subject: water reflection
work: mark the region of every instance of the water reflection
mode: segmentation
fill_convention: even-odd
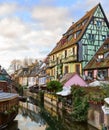
[[[19,113],[15,119],[5,130],[45,130],[46,128],[46,124],[45,120],[41,117],[39,112],[37,111],[36,113],[36,110],[39,110],[34,108],[37,107],[29,103],[28,104],[26,103],[28,105],[26,106],[25,103],[23,104],[25,107],[22,107],[19,109]],[[26,108],[24,108],[27,107],[28,106],[30,107],[28,108],[35,110],[35,112]]]
[[[22,103],[21,101],[20,105],[23,106],[19,109],[19,113],[15,119],[5,130],[96,130],[96,129],[85,123],[77,123],[73,122],[73,124],[70,119],[70,116],[65,113],[66,112],[61,112],[61,115],[60,112],[53,108],[51,107],[54,107],[46,103],[44,107],[39,106],[31,104],[32,103]]]

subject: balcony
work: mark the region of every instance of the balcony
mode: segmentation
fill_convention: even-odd
[[[72,62],[76,60],[77,60],[77,56],[76,55],[72,55],[68,57],[67,57],[63,59],[62,58],[62,63],[67,63]]]
[[[52,61],[49,61],[49,67],[52,67],[56,65],[56,60]]]

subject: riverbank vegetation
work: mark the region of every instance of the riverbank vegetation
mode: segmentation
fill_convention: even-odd
[[[87,117],[89,106],[90,104],[99,105],[103,105],[104,103],[104,97],[105,99],[108,95],[109,97],[109,90],[108,92],[109,87],[107,84],[107,86],[105,85],[101,87],[97,86],[98,87],[81,87],[77,85],[74,85],[73,84],[71,93],[72,97],[72,111],[71,115],[73,120],[75,121],[79,121],[79,122],[83,121],[87,121]]]

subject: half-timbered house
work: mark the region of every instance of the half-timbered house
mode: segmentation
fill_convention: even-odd
[[[83,70],[83,69],[85,66],[91,59],[96,52],[100,47],[105,39],[108,37],[109,33],[109,24],[106,16],[100,3],[97,5],[85,14],[82,18],[72,25],[70,27],[63,35],[62,37],[53,49],[49,54],[49,59],[50,75],[55,77],[53,78],[56,79],[60,79],[64,74],[69,73],[77,72],[78,74],[82,74]]]

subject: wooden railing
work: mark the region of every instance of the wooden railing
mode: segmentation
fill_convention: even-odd
[[[18,98],[14,98],[16,99],[8,100],[9,101],[4,101],[0,102],[0,113],[5,113],[3,112],[8,111],[12,109],[12,108],[17,106],[18,104]]]
[[[63,59],[62,58],[62,63],[66,63],[75,61],[76,59],[77,61],[77,56],[76,55],[72,55],[68,57],[67,57]]]

